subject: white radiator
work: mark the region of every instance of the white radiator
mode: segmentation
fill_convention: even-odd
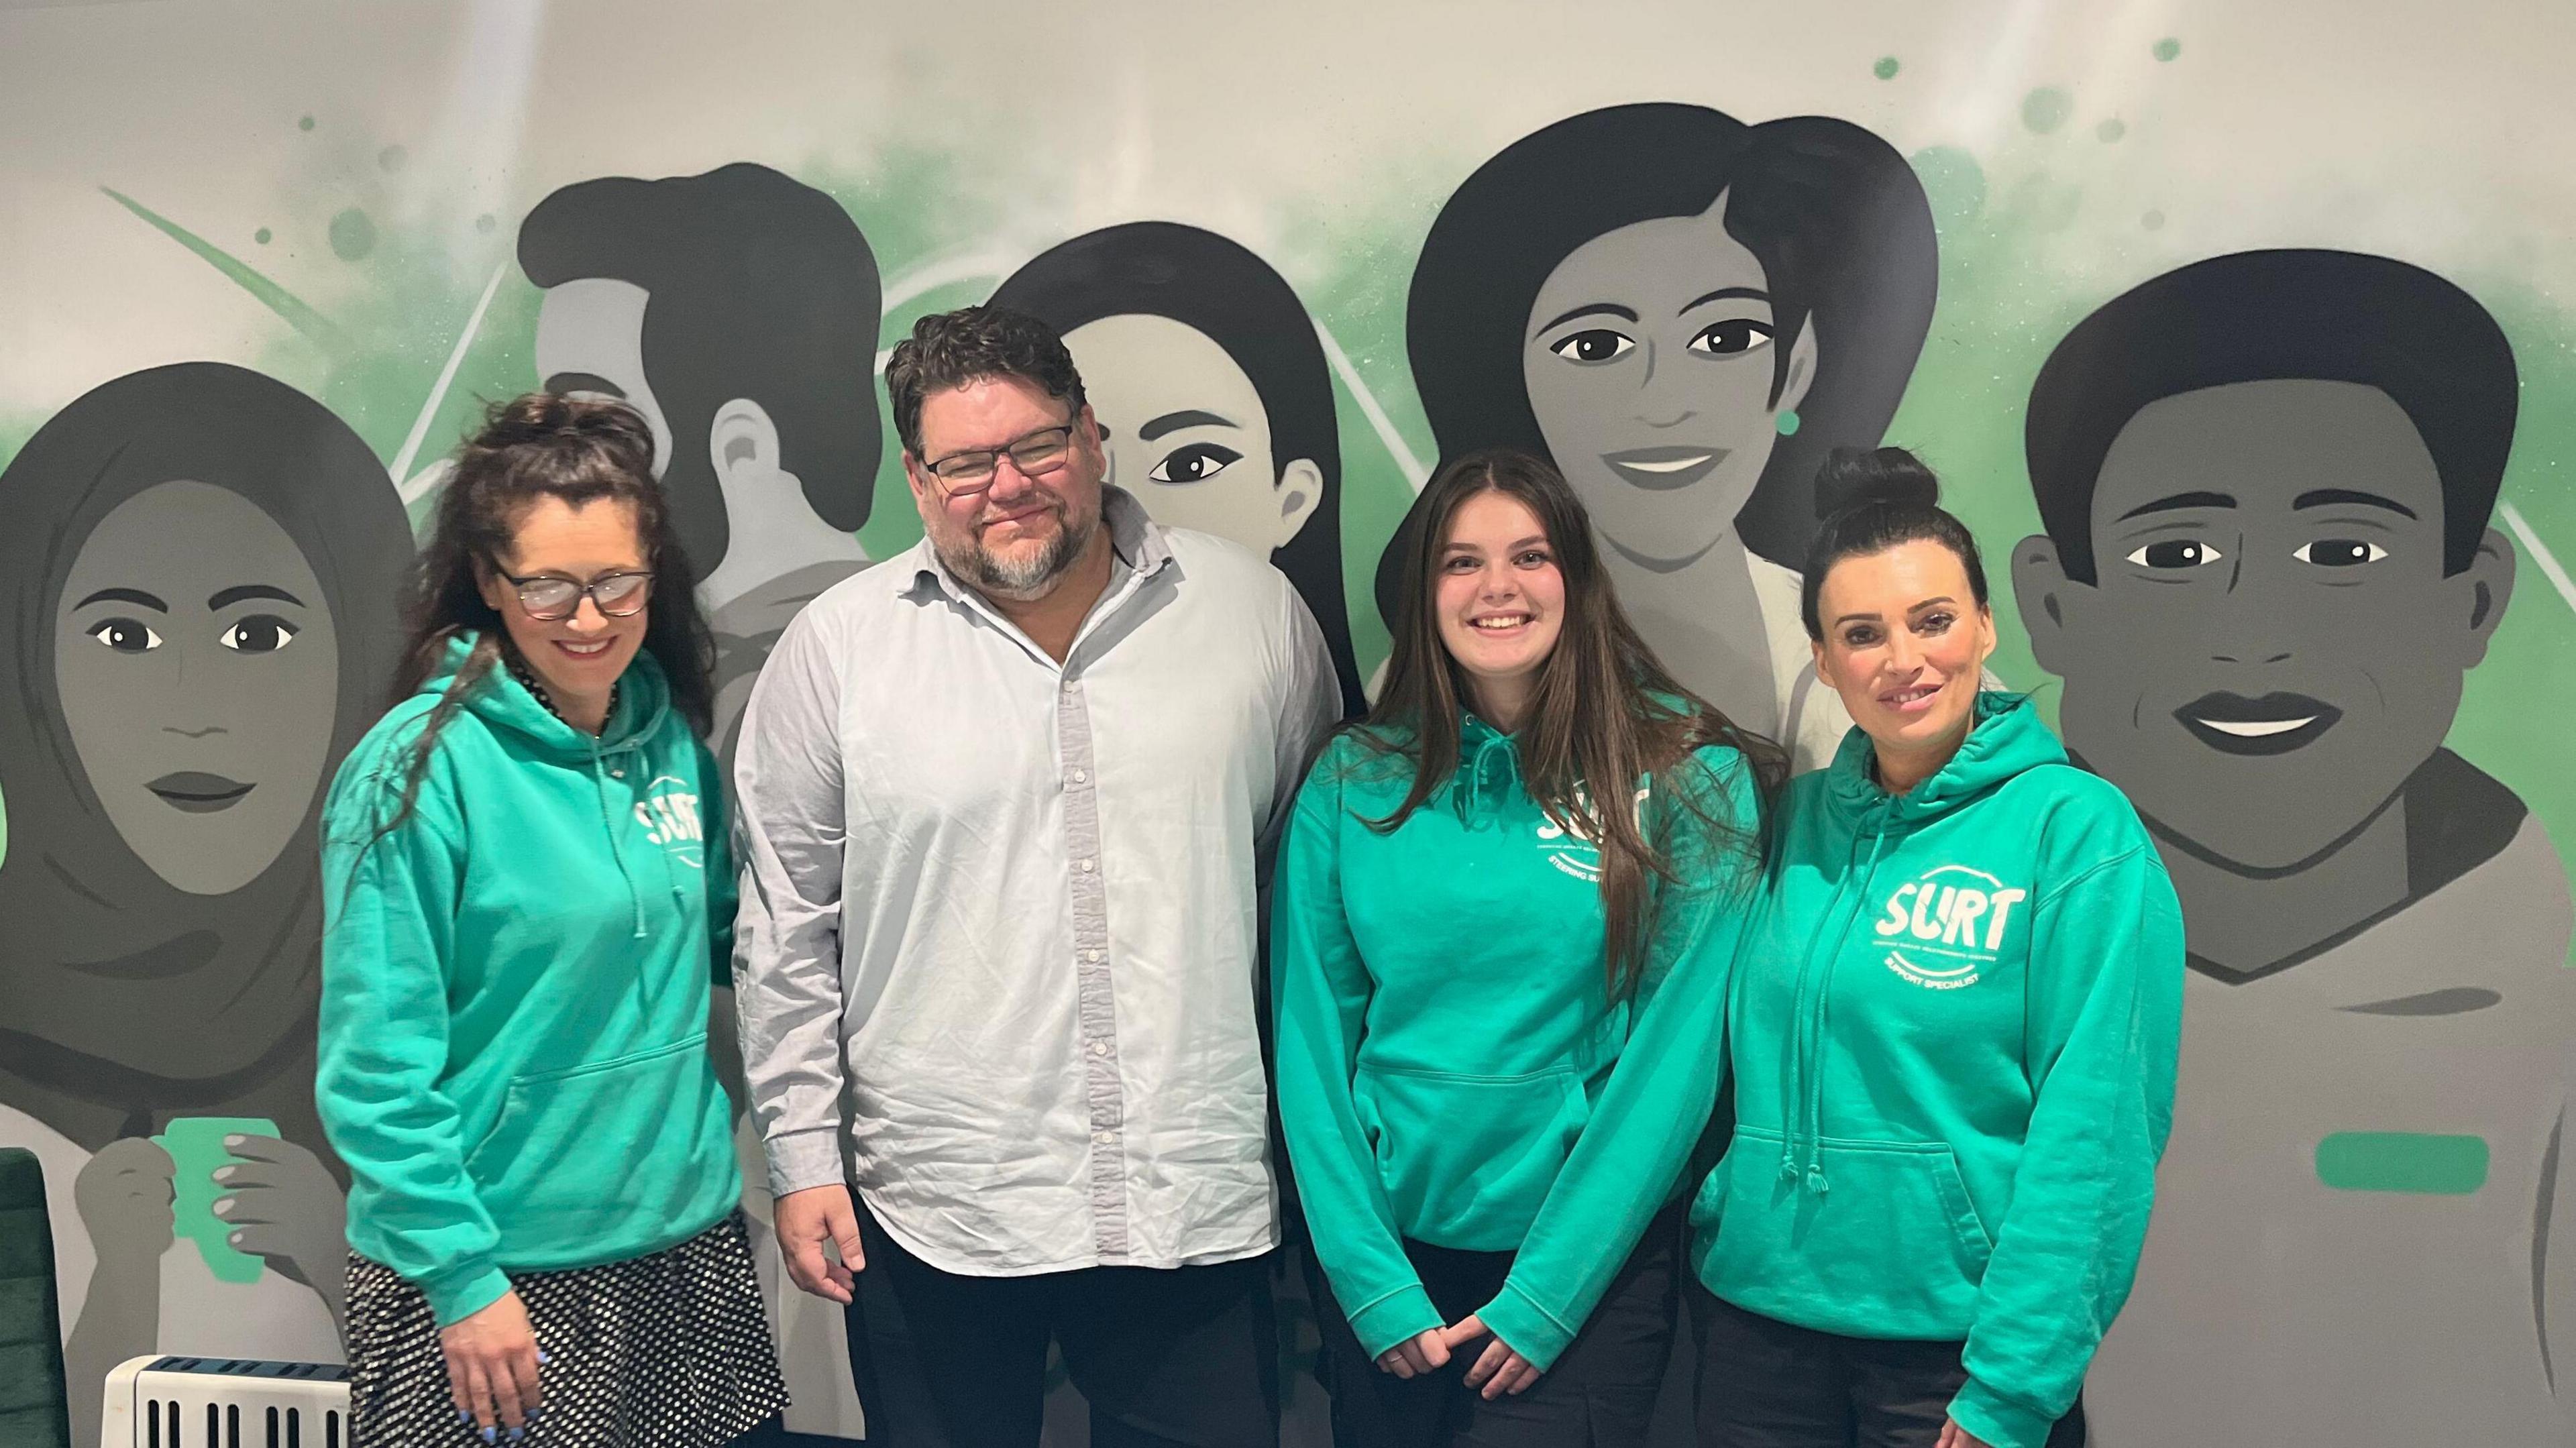
[[[108,1375],[99,1448],[347,1448],[347,1421],[350,1403],[347,1369],[341,1366],[170,1356],[132,1358]]]

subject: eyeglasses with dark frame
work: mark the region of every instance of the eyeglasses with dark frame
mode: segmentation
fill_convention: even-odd
[[[1007,455],[1022,475],[1033,478],[1049,475],[1063,467],[1071,452],[1074,424],[1070,421],[1028,433],[1002,448],[959,452],[922,465],[923,469],[940,480],[945,498],[951,502],[965,502],[979,498],[993,486],[1000,459]]]
[[[614,618],[630,617],[642,611],[648,604],[654,578],[652,572],[624,570],[606,573],[585,582],[560,575],[544,574],[520,577],[499,569],[496,563],[495,571],[513,586],[523,610],[532,620],[557,622],[574,616],[583,597],[589,597],[602,615]]]

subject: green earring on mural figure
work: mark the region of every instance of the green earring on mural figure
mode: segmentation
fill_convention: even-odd
[[[1783,409],[1775,415],[1775,427],[1779,435],[1785,437],[1795,435],[1799,428],[1801,420],[1795,409]]]

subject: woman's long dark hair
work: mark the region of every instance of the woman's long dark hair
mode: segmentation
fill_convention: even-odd
[[[1716,869],[1724,859],[1760,859],[1761,837],[1734,837],[1679,785],[1676,775],[1700,746],[1724,743],[1746,756],[1762,816],[1789,766],[1785,752],[1679,686],[1628,622],[1599,558],[1587,513],[1555,466],[1523,450],[1492,448],[1447,463],[1423,490],[1420,527],[1405,555],[1387,677],[1375,707],[1348,731],[1382,754],[1400,755],[1412,765],[1413,781],[1402,804],[1370,827],[1391,832],[1452,778],[1459,766],[1465,677],[1441,639],[1434,591],[1452,520],[1468,499],[1492,491],[1519,500],[1540,520],[1565,585],[1561,637],[1541,670],[1532,706],[1514,739],[1526,787],[1550,819],[1601,848],[1606,970],[1612,999],[1633,991],[1658,924],[1661,884],[1712,884],[1681,878],[1684,869]],[[1628,804],[1640,780],[1651,780],[1652,832]],[[1686,832],[1701,843],[1677,850]]]
[[[432,540],[419,556],[405,613],[406,638],[390,702],[411,698],[441,669],[451,641],[468,630],[478,635],[473,650],[430,713],[411,748],[399,807],[376,834],[389,833],[411,815],[439,736],[474,688],[510,648],[504,619],[482,596],[481,576],[514,550],[515,533],[529,506],[550,496],[576,509],[605,499],[632,507],[654,577],[643,649],[661,666],[675,706],[702,736],[712,729],[714,644],[695,597],[696,578],[661,489],[652,474],[653,439],[644,418],[622,403],[535,393],[489,406],[481,428],[461,445],[439,501]]]

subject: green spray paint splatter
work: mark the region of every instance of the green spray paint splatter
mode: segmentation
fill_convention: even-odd
[[[2025,97],[2021,109],[2021,117],[2026,128],[2037,134],[2049,134],[2059,129],[2071,116],[2073,108],[2071,95],[2060,87],[2041,87],[2032,91]]]
[[[2161,230],[2166,223],[2166,215],[2160,210],[2148,210],[2141,218],[2141,227],[2149,232]]]
[[[272,230],[267,227],[261,227],[254,233],[254,239],[257,244],[265,246],[271,242],[273,235]]]
[[[2151,51],[2158,62],[2170,62],[2177,58],[2182,48],[2177,38],[2167,37],[2156,42]]]
[[[1985,204],[1987,183],[1983,170],[1969,152],[1958,147],[1940,146],[1917,152],[1909,161],[1925,188],[1939,235],[1945,240],[1976,218]]]
[[[298,130],[306,132],[314,131],[316,124],[315,116],[308,114],[301,117],[298,123]]]
[[[474,224],[476,231],[480,234],[491,234],[497,227],[497,218],[492,213],[484,213],[477,217]]]
[[[375,224],[363,209],[354,206],[343,209],[331,219],[328,229],[329,242],[334,253],[344,261],[359,262],[374,252],[378,239],[378,232]]]
[[[408,150],[400,145],[391,145],[384,148],[378,155],[378,164],[381,169],[389,174],[401,171],[408,162]]]
[[[2116,143],[2124,137],[2127,129],[2124,122],[2116,118],[2103,120],[2096,128],[2096,136],[2102,143]]]
[[[331,347],[346,340],[338,327],[284,288],[220,248],[117,191],[102,186],[102,192],[215,267],[287,321],[297,332]]]
[[[1880,58],[1873,67],[1873,72],[1878,79],[1891,81],[1899,72],[1901,67],[1897,57],[1891,55]]]

